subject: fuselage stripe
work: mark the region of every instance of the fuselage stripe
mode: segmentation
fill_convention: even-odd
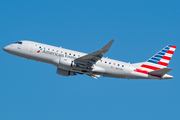
[[[164,56],[163,55],[162,59],[170,60],[171,58],[172,57]]]
[[[160,62],[156,63],[164,66],[167,66],[169,64],[164,62],[158,61]]]
[[[165,55],[165,53],[161,52],[157,53],[160,55]]]
[[[173,45],[170,47],[175,48],[177,47]]]
[[[143,65],[140,66],[142,67],[150,69],[155,70],[161,69],[157,67],[156,67],[143,64]]]
[[[155,57],[162,58],[164,56],[158,55],[153,56]]]
[[[160,61],[161,59],[153,57],[154,58],[150,58],[154,60]]]
[[[169,50],[165,53],[173,54],[175,52],[173,51]]]
[[[137,72],[149,75],[160,78],[162,77],[159,75],[154,75],[147,73],[149,72],[144,70],[138,69],[137,68],[133,71]]]
[[[169,50],[163,50],[160,52],[165,52],[165,53]]]
[[[167,47],[165,48],[163,48],[169,50],[171,48]]]
[[[161,76],[160,75],[156,75],[148,74],[155,77],[161,78]]]
[[[143,73],[145,74],[148,74],[148,72],[144,70],[138,69],[137,68],[133,71]]]
[[[159,61],[148,60],[147,62],[153,63],[157,64],[158,62]]]

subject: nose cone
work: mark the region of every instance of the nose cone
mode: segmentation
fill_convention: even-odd
[[[6,46],[2,49],[6,52],[9,50],[10,46],[8,45],[9,46]]]

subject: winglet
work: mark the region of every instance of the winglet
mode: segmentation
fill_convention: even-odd
[[[103,51],[107,52],[110,48],[112,44],[114,41],[114,39],[112,40],[101,49]]]
[[[97,51],[83,56],[76,59],[75,60],[74,62],[77,64],[79,63],[87,65],[87,64],[91,64],[91,66],[103,57],[104,54],[109,50],[111,46],[114,41],[115,40],[112,40],[101,49]]]
[[[159,75],[162,76],[169,72],[169,71],[173,69],[171,68],[163,68],[161,69],[149,72],[149,74],[155,75]]]

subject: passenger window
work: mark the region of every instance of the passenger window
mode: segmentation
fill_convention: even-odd
[[[119,64],[118,65],[119,67]]]
[[[124,67],[124,65],[121,66]]]
[[[60,52],[63,53],[63,51]]]
[[[111,64],[111,62],[108,63]]]
[[[55,51],[58,52],[58,51],[59,50]]]
[[[51,50],[54,51],[54,49]]]
[[[115,66],[115,63],[114,64]]]
[[[41,48],[41,47],[42,46],[38,47]]]
[[[80,55],[77,56],[80,57]]]
[[[45,47],[44,48],[45,50]]]
[[[75,57],[75,54],[74,55]]]
[[[50,50],[50,48],[47,49]]]
[[[107,63],[107,61],[104,62]]]
[[[99,61],[102,62],[102,60]]]
[[[71,53],[68,54],[71,55]]]
[[[67,52],[64,53],[67,54]]]

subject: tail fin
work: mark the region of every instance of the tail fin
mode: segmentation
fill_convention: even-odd
[[[149,72],[151,71],[158,70],[164,68],[166,68],[167,67],[174,52],[176,48],[176,46],[172,45],[167,45],[167,46],[157,53],[152,57],[149,59],[144,63],[140,66],[142,70],[145,70]]]

